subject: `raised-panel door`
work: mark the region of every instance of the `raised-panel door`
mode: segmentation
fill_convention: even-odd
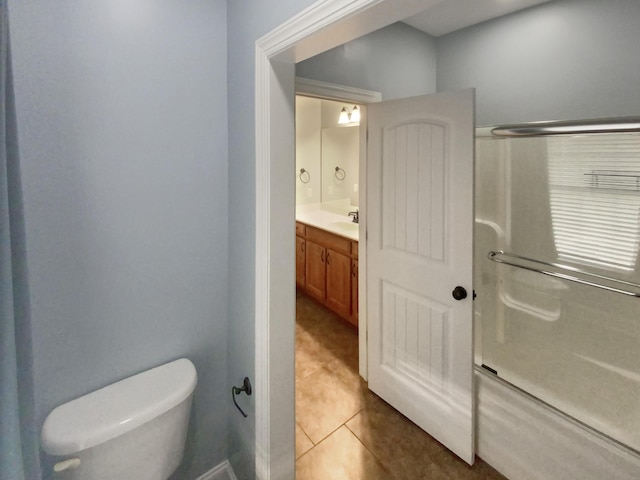
[[[344,318],[349,318],[351,311],[351,259],[349,256],[327,249],[326,254],[326,273],[327,277],[326,286],[326,302],[328,307]]]
[[[352,259],[351,262],[351,311],[350,322],[357,327],[358,325],[358,259]]]
[[[367,315],[369,388],[470,464],[474,463],[474,446],[472,284],[474,117],[474,91],[449,92],[373,104],[368,107],[367,208],[368,241],[367,246]],[[468,292],[466,296],[451,294],[454,289]]]
[[[306,242],[304,238],[296,236],[296,284],[302,288],[306,287],[305,286],[306,270],[306,259],[305,244]]]
[[[306,250],[306,288],[309,295],[320,301],[325,301],[326,285],[326,274],[325,259],[326,251],[325,247],[310,241],[306,240],[305,248]]]

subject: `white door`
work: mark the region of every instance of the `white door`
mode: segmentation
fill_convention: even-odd
[[[370,104],[368,110],[367,205],[368,254],[367,293],[369,388],[471,465],[474,460],[472,285],[474,129],[474,90],[464,90]]]

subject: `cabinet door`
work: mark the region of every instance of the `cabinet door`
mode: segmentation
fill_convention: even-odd
[[[351,257],[327,248],[326,261],[326,274],[327,278],[326,301],[326,305],[342,317],[346,319],[350,319],[351,309]]]
[[[323,302],[325,298],[326,287],[325,258],[326,253],[325,248],[313,242],[307,240],[305,245],[306,253],[306,289],[308,294],[318,300]]]
[[[357,327],[358,325],[358,259],[352,259],[351,262],[351,313],[350,322]]]
[[[305,239],[296,235],[296,283],[299,287],[303,288],[305,287],[306,267]]]

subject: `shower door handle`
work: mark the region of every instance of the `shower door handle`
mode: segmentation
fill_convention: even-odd
[[[454,299],[459,301],[465,299],[467,296],[467,292],[465,288],[461,286],[456,286],[454,290],[452,291],[452,295]]]

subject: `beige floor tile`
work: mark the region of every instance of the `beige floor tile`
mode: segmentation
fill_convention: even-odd
[[[476,456],[476,461],[471,469],[474,474],[473,479],[482,480],[507,480],[507,478],[505,477],[483,460],[480,457]]]
[[[446,478],[466,480],[507,480],[506,478],[476,455],[474,466],[470,466],[455,456],[452,461],[448,461],[440,466],[443,472],[449,477]]]
[[[316,340],[312,335],[298,327],[296,334],[295,374],[295,378],[296,382],[318,371],[322,366],[327,364],[334,359]]]
[[[399,480],[412,480],[417,478],[434,479],[455,479],[466,480],[493,479],[497,480],[504,478],[479,458],[472,468],[401,414],[377,397],[375,401],[369,403],[367,408],[347,422],[347,426],[376,457],[382,464],[396,475]]]
[[[324,366],[314,373],[297,382],[296,387],[296,420],[304,430],[312,441],[316,444],[361,410],[364,405],[364,401],[361,389],[356,385],[345,383],[339,374]]]
[[[358,440],[347,428],[343,426],[299,459],[296,463],[296,480],[393,480],[392,476]]]
[[[347,426],[382,463],[395,473],[398,479],[430,478],[439,472],[434,458],[438,455],[438,448],[425,438],[424,432],[379,399],[376,404],[371,406],[361,412],[347,423]]]
[[[310,298],[299,294],[297,304],[296,352],[311,356],[320,363],[325,363],[335,360],[339,360],[350,368],[357,370],[358,366],[358,334],[355,328]],[[296,380],[300,378],[300,372],[297,372]]]
[[[316,331],[307,331],[302,327],[298,327],[296,333],[296,356],[295,360],[296,374],[296,382],[315,372],[321,367],[334,363],[339,364],[342,369],[346,369],[357,373],[358,369],[358,354],[357,350],[349,347],[341,347],[338,341],[331,342],[330,334]],[[357,342],[357,337],[354,332],[354,337],[350,343]]]
[[[309,438],[301,427],[296,423],[295,441],[296,455],[296,459],[301,456],[309,450],[314,447],[313,443]]]

